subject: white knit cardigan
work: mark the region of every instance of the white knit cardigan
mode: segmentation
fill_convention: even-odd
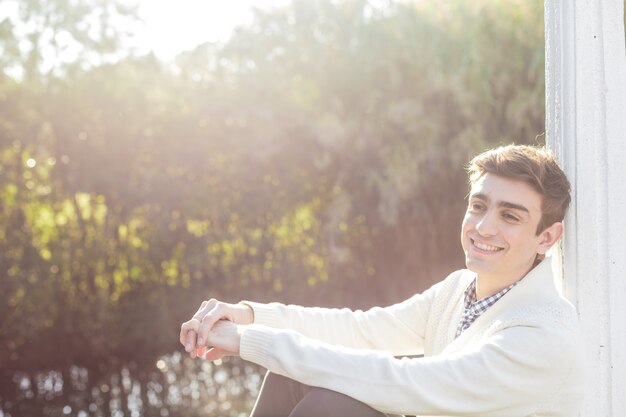
[[[530,416],[573,417],[578,415],[584,390],[584,356],[582,352],[576,310],[556,290],[548,257],[530,272],[510,291],[455,340],[455,332],[461,318],[465,290],[476,274],[466,270],[454,272],[443,281],[401,303],[384,308],[376,307],[364,312],[345,309],[308,308],[277,303],[263,304],[245,301],[254,309],[254,323],[243,329],[240,352],[242,358],[265,367],[269,370],[309,385],[337,391],[363,402],[384,413],[435,416],[526,417]],[[423,358],[397,358],[424,354]]]

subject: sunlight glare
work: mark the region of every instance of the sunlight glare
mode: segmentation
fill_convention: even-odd
[[[232,0],[228,2],[221,2],[201,0],[141,0],[139,4],[139,15],[144,23],[137,29],[134,44],[143,52],[153,51],[158,57],[166,60],[174,58],[178,53],[192,49],[203,42],[226,42],[235,28],[244,24],[250,23],[253,17],[252,8],[265,9],[285,6],[289,4],[290,0]]]

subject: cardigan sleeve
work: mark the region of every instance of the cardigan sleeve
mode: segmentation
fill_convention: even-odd
[[[265,326],[251,325],[243,331],[241,342],[241,358],[261,365],[278,374],[284,375],[308,385],[325,388],[342,393],[363,402],[384,413],[420,415],[439,415],[501,417],[541,415],[541,405],[562,394],[560,390],[566,387],[566,391],[580,382],[577,370],[576,343],[570,330],[552,324],[538,327],[520,326],[506,328],[480,343],[455,354],[420,358],[397,358],[385,352],[334,346],[308,338],[291,330],[273,329]],[[562,402],[564,408],[571,407],[573,416],[583,390]],[[557,416],[570,415],[566,412],[551,414]]]
[[[242,301],[253,308],[255,324],[278,329],[290,329],[306,337],[330,344],[347,347],[388,351],[393,355],[414,355],[423,354],[426,325],[431,303],[439,283],[422,294],[418,294],[403,302],[387,307],[375,307],[366,311],[359,310],[306,307],[276,303],[264,304]]]

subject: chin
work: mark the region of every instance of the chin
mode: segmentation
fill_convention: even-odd
[[[477,272],[473,270],[477,267],[475,266],[477,266],[475,261],[466,256],[465,258],[465,262],[466,268],[474,272]]]
[[[485,265],[485,262],[471,258],[466,257],[466,262],[465,260],[466,268],[469,270],[477,274],[490,272],[493,268],[491,265]]]

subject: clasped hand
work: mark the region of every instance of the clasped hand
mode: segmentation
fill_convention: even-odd
[[[241,329],[239,325],[251,324],[253,320],[253,311],[250,306],[243,304],[229,304],[213,299],[204,302],[190,320],[181,325],[180,342],[192,358],[203,357],[208,360],[216,360],[226,356],[238,356],[240,351]]]

